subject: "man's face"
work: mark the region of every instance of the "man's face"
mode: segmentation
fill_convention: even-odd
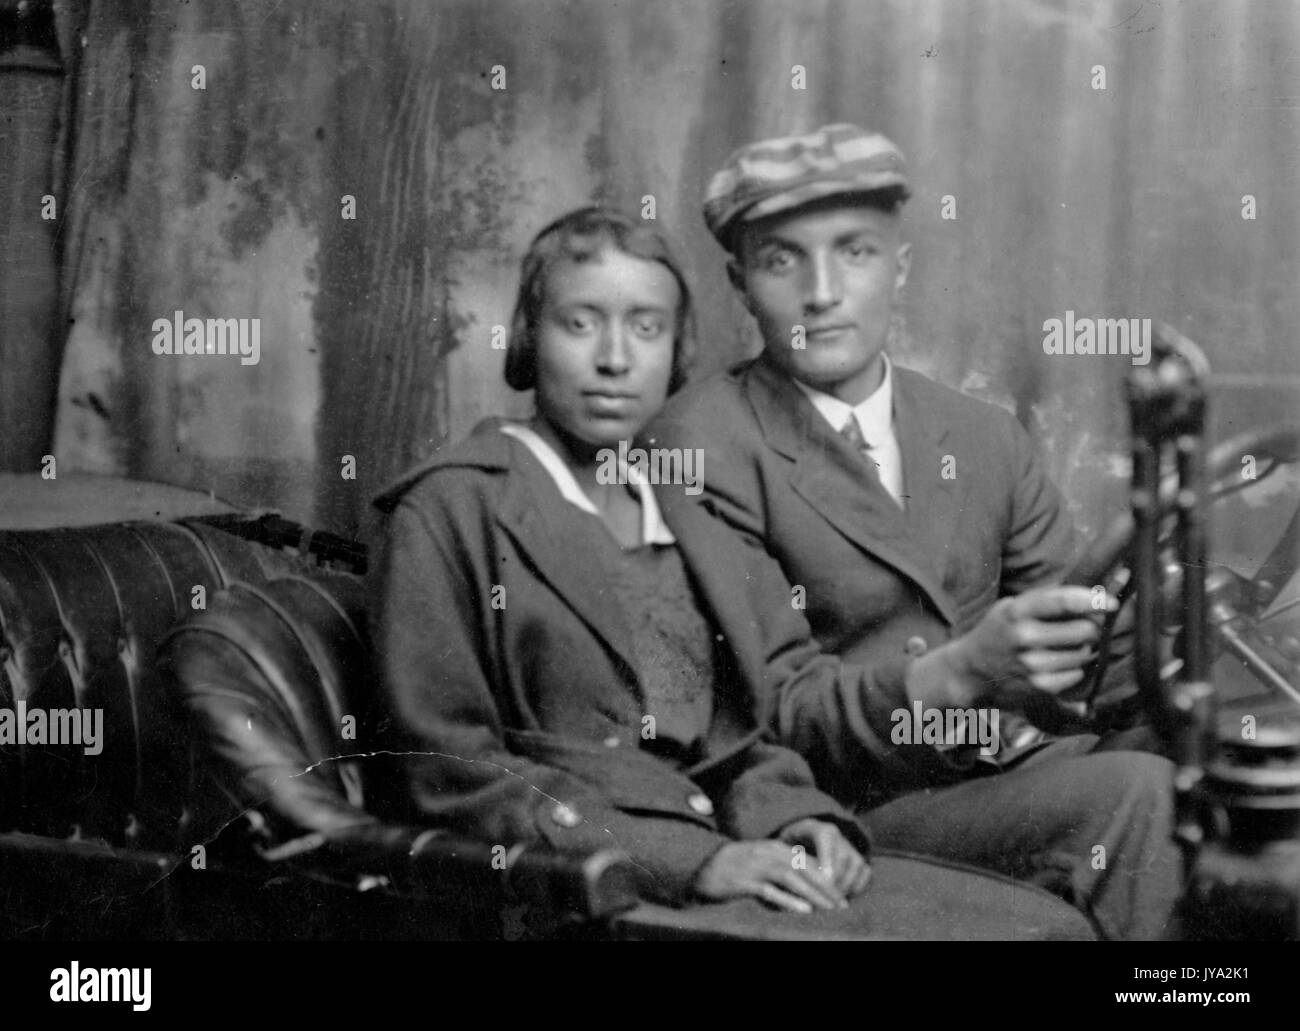
[[[590,262],[559,264],[548,273],[545,300],[537,331],[536,402],[539,416],[571,441],[598,447],[633,439],[664,404],[672,369],[677,310],[681,301],[680,290],[671,272],[661,264],[606,248]]]
[[[902,242],[898,215],[879,208],[840,199],[805,206],[745,225],[728,273],[760,327],[766,353],[788,375],[851,404],[858,404],[877,388],[883,376],[883,353],[892,316],[910,266],[910,244]]]

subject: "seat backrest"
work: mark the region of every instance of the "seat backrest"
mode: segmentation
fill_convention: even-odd
[[[364,741],[373,731],[371,713],[358,707],[360,689],[368,682],[364,587],[360,576],[320,570],[311,573],[279,577],[259,584],[236,582],[217,594],[205,611],[193,614],[166,635],[159,653],[159,673],[169,682],[189,717],[195,739],[205,741],[214,779],[227,794],[232,813],[260,815],[268,844],[376,823],[378,818],[366,812],[361,773]]]
[[[190,738],[177,732],[170,696],[158,674],[154,653],[166,632],[235,581],[258,584],[281,574],[312,574],[315,563],[299,555],[258,545],[194,519],[175,523],[135,522],[83,528],[0,531],[0,830],[19,830],[47,836],[98,839],[113,845],[170,850],[194,839],[193,825],[203,810],[220,808],[198,771]],[[65,740],[74,734],[79,744],[49,744],[54,726]],[[95,733],[96,712],[102,720],[97,742],[86,743]]]

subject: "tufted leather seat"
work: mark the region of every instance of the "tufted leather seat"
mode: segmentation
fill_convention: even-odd
[[[173,523],[131,523],[84,528],[0,532],[0,706],[51,709],[85,708],[103,710],[102,753],[92,757],[78,747],[33,745],[0,750],[0,827],[56,837],[90,838],[118,846],[171,850],[180,846],[206,800],[196,790],[194,754],[189,741],[177,735],[168,717],[169,701],[154,664],[154,653],[165,632],[225,586],[239,579],[260,583],[273,575],[311,569],[311,560],[244,541],[196,520]]]
[[[97,755],[76,744],[27,744],[0,748],[0,881],[11,888],[0,914],[0,936],[44,915],[66,895],[65,937],[82,937],[84,926],[75,913],[83,899],[110,893],[119,909],[146,899],[154,911],[138,933],[155,936],[327,936],[367,932],[390,936],[479,933],[500,923],[502,891],[531,905],[591,916],[631,904],[630,872],[619,855],[514,854],[504,879],[488,845],[382,820],[367,809],[358,749],[374,727],[348,697],[367,686],[363,582],[357,574],[331,570],[305,555],[257,543],[263,521],[225,517],[167,523],[136,522],[84,528],[0,531],[0,708],[100,710],[104,721]],[[119,914],[83,933],[114,936],[133,922]],[[388,899],[355,904],[358,887],[386,887]],[[353,563],[364,552],[339,540],[333,550]],[[412,900],[440,903],[417,921]],[[313,536],[282,521],[305,546]],[[278,906],[279,924],[256,920]],[[258,893],[266,882],[278,885],[273,896]],[[47,875],[65,883],[32,884]]]

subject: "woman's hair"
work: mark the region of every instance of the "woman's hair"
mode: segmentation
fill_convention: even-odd
[[[694,311],[685,275],[665,238],[657,230],[618,211],[594,206],[572,211],[553,222],[536,235],[522,261],[520,281],[505,362],[505,380],[515,390],[529,390],[536,385],[536,333],[543,310],[548,274],[555,264],[565,261],[579,263],[592,260],[607,246],[635,258],[661,263],[672,273],[681,292],[675,319],[674,350],[668,393],[672,393],[683,386],[695,353]]]

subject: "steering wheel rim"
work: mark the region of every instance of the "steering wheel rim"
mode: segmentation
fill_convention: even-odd
[[[1285,423],[1239,434],[1213,448],[1205,460],[1209,486],[1205,495],[1211,505],[1272,475],[1280,466],[1300,462],[1300,423]],[[1085,551],[1064,582],[1089,587],[1100,585],[1119,596],[1122,606],[1129,603],[1131,580],[1130,554],[1133,547],[1135,520],[1128,508],[1114,518]],[[1085,715],[1081,721],[1090,729],[1096,729],[1099,721],[1096,704],[1112,656],[1109,652],[1110,637],[1120,610],[1106,615],[1098,656],[1081,686],[1071,689],[1065,696],[1085,703]],[[1162,555],[1171,546],[1177,486],[1172,476],[1161,483],[1159,503],[1160,534],[1158,548]],[[1244,478],[1242,459],[1249,455],[1256,459],[1256,476]],[[1290,573],[1300,561],[1300,548],[1296,549]],[[1300,528],[1300,508],[1291,524]],[[1280,579],[1274,593],[1287,581]]]

